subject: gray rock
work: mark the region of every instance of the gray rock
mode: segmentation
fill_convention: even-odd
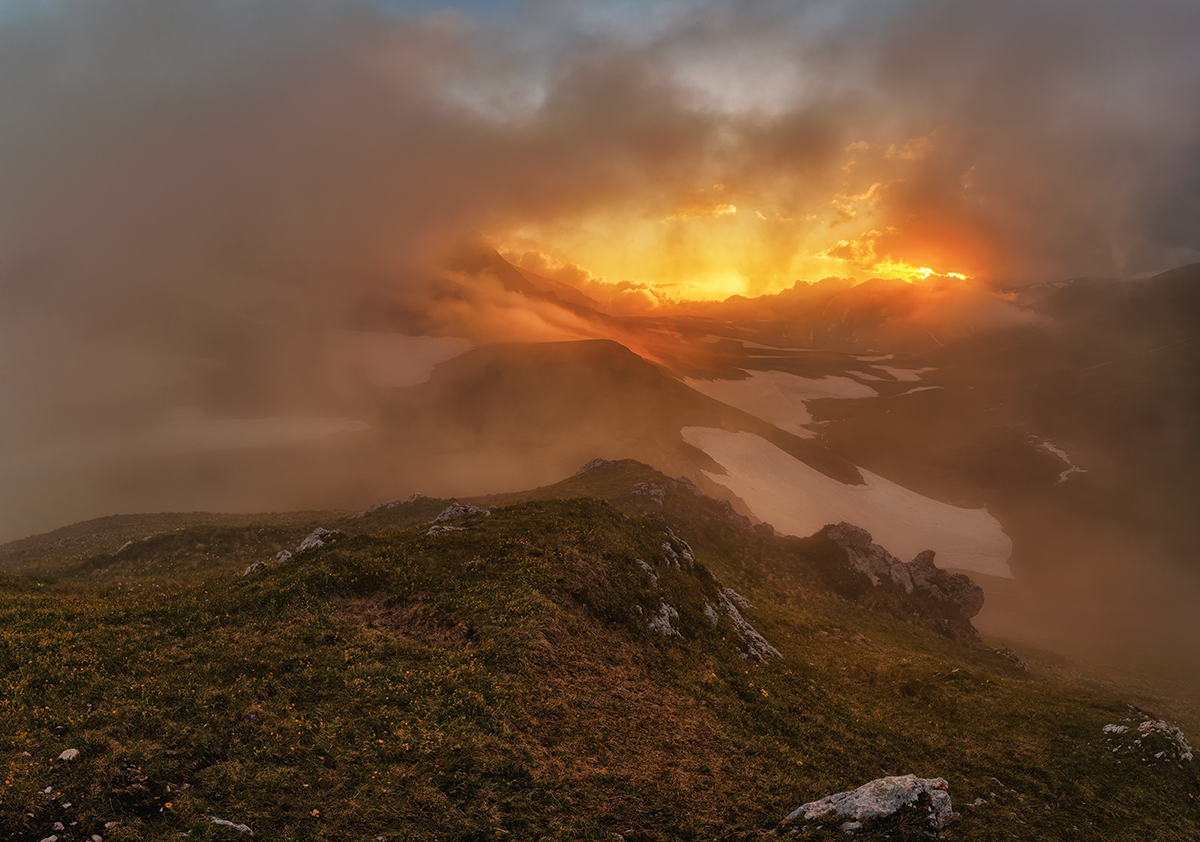
[[[282,550],[276,554],[275,561],[280,564],[285,563],[293,557],[292,553],[286,550]]]
[[[996,648],[992,650],[995,655],[1009,661],[1014,665],[1023,670],[1028,672],[1029,665],[1021,659],[1015,651],[1009,648]]]
[[[694,552],[686,541],[679,537],[668,527],[667,532],[668,536],[678,549],[683,561],[690,567],[695,564]]]
[[[661,546],[668,564],[678,570],[681,568],[679,555],[669,543],[663,542]]]
[[[73,761],[78,757],[80,753],[78,749],[70,748],[65,750],[59,755],[58,759],[62,761]]]
[[[244,824],[239,824],[212,816],[206,816],[209,822],[216,825],[232,829],[244,834],[254,835],[250,827]]]
[[[338,534],[336,531],[328,530],[318,526],[314,531],[307,536],[296,548],[295,552],[299,553],[314,549],[324,547],[326,543],[323,539]]]
[[[721,588],[722,593],[741,610],[751,610],[754,606],[744,597],[731,588],[726,588]]]
[[[632,494],[636,496],[643,496],[649,498],[651,502],[661,508],[668,489],[665,485],[655,483],[643,482],[639,482],[633,488]]]
[[[468,516],[475,515],[490,515],[490,511],[470,504],[463,504],[455,502],[447,506],[431,523],[435,524]]]
[[[595,469],[608,464],[608,461],[601,458],[596,458],[591,460],[576,471],[575,478],[580,478]]]
[[[640,568],[649,576],[651,583],[651,587],[656,588],[658,587],[658,577],[654,572],[652,567],[644,561],[640,559],[635,559],[635,561]]]
[[[687,477],[682,475],[675,479],[676,484],[677,483],[694,496],[699,498],[704,496],[702,490],[691,480]]]
[[[939,568],[934,564],[935,553],[931,550],[924,551],[907,564],[889,553],[882,547],[873,543],[871,534],[862,528],[844,522],[834,525],[828,525],[821,531],[832,541],[845,550],[851,567],[866,576],[874,587],[890,584],[901,588],[907,593],[919,592],[940,602],[952,604],[966,619],[976,616],[985,603],[983,590],[964,574],[952,573]]]
[[[786,817],[784,821],[790,821],[802,815],[809,820],[831,815],[843,816],[855,822],[888,817],[907,805],[916,803],[922,794],[928,794],[932,803],[928,819],[930,829],[940,833],[953,815],[951,800],[948,791],[948,784],[943,778],[923,779],[910,775],[882,778],[867,783],[855,790],[838,793],[819,800],[802,805]]]
[[[753,528],[753,525],[749,518],[737,512],[730,501],[726,499],[714,500],[718,508],[723,516],[732,523],[744,529],[749,530]],[[770,526],[772,534],[774,533],[774,528]]]
[[[1107,724],[1102,730],[1114,753],[1131,755],[1148,764],[1192,762],[1194,758],[1194,753],[1181,729],[1160,720],[1147,719],[1134,726]]]
[[[719,621],[719,615],[715,609],[711,605],[706,602],[704,609],[704,615],[707,621],[714,627],[718,625]]]
[[[681,636],[677,629],[672,625],[672,620],[677,620],[679,617],[678,611],[672,606],[666,603],[662,603],[658,613],[650,617],[649,624],[650,630],[664,636]]]
[[[737,633],[747,645],[750,655],[762,663],[769,657],[783,658],[782,654],[769,643],[741,614],[737,606],[726,593],[730,589],[718,588],[719,607],[730,619]],[[742,598],[747,606],[750,604]]]

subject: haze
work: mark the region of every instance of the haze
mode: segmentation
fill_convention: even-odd
[[[0,0],[0,537],[8,539],[119,511],[355,508],[415,492],[469,496],[555,482],[594,456],[641,459],[769,521],[754,493],[787,505],[810,474],[875,501],[910,500],[913,512],[969,511],[980,532],[960,539],[990,595],[984,631],[1089,654],[1152,650],[1167,667],[1200,662],[1193,542],[1197,492],[1196,272],[1133,283],[1200,260],[1200,7],[1190,0],[1039,2],[457,2]],[[942,514],[914,514],[895,539],[906,547]],[[777,451],[771,483],[751,466]]]

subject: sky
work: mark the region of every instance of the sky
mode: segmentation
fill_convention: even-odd
[[[25,0],[5,4],[0,166],[6,286],[50,249],[98,274],[131,274],[113,265],[142,247],[142,226],[153,227],[164,252],[191,250],[199,263],[230,262],[215,239],[239,240],[246,251],[279,253],[300,241],[334,272],[386,274],[466,232],[481,231],[507,255],[576,282],[643,283],[661,300],[762,294],[825,277],[964,275],[1013,285],[1083,275],[1138,275],[1200,259],[1196,216],[1200,178],[1200,64],[1194,57],[1200,9],[1187,0],[1039,2],[895,0],[436,3],[429,0],[205,0],[151,4],[129,0]],[[248,222],[248,204],[277,223]]]
[[[960,283],[975,291],[1088,275],[1135,277],[1200,260],[1200,7],[1192,0],[1010,0],[711,0],[438,2],[409,0],[0,0],[0,498],[55,465],[144,433],[212,410],[216,388],[224,411],[302,415],[339,401],[338,334],[381,302],[401,311],[434,307],[429,278],[446,274],[448,256],[477,235],[527,271],[577,286],[614,314],[668,311],[679,302],[772,294],[827,277]],[[477,343],[594,336],[570,314],[490,290],[469,301],[437,299],[436,333]],[[256,377],[210,383],[251,358]]]

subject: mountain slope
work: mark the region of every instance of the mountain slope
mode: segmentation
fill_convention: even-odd
[[[848,602],[824,573],[838,548],[826,539],[782,540],[747,526],[723,506],[634,463],[595,465],[562,485],[624,499],[627,513],[596,499],[534,499],[490,510],[457,507],[437,520],[443,502],[417,498],[328,524],[345,530],[284,562],[252,573],[228,572],[187,587],[129,581],[100,590],[4,575],[0,585],[5,796],[0,802],[0,839],[45,838],[60,821],[59,838],[160,839],[183,831],[198,839],[231,839],[232,830],[208,818],[249,826],[257,836],[293,839],[591,839],[773,838],[782,818],[800,804],[893,773],[947,778],[958,815],[946,839],[1007,840],[1017,825],[1033,839],[1192,839],[1200,830],[1200,779],[1192,762],[1143,762],[1135,746],[1103,731],[1106,724],[1134,726],[1150,717],[1112,697],[1056,686],[984,648],[963,645],[860,599]],[[866,827],[861,838],[923,838],[920,831],[889,823]],[[834,821],[807,822],[808,838],[845,838]],[[751,629],[781,656],[754,656]]]

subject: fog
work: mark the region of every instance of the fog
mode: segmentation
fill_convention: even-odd
[[[1191,0],[909,3],[848,2],[438,3],[315,0],[66,0],[0,3],[0,539],[123,510],[355,507],[409,493],[477,494],[556,480],[591,456],[657,458],[664,469],[690,469],[674,445],[680,424],[711,425],[714,409],[680,392],[660,369],[640,368],[596,344],[551,378],[507,343],[609,339],[681,374],[717,376],[706,346],[679,333],[687,318],[708,319],[733,333],[774,320],[804,337],[837,322],[860,331],[825,350],[926,352],[991,333],[1045,324],[1009,289],[1079,276],[1137,278],[1200,259],[1200,64],[1195,59],[1200,10]],[[511,392],[483,405],[468,383],[506,383]],[[1192,450],[1195,429],[1171,421],[1162,427]],[[929,283],[853,285],[918,272]],[[1095,628],[1111,592],[1079,612]],[[1162,409],[1171,419],[1190,418],[1187,402]]]

